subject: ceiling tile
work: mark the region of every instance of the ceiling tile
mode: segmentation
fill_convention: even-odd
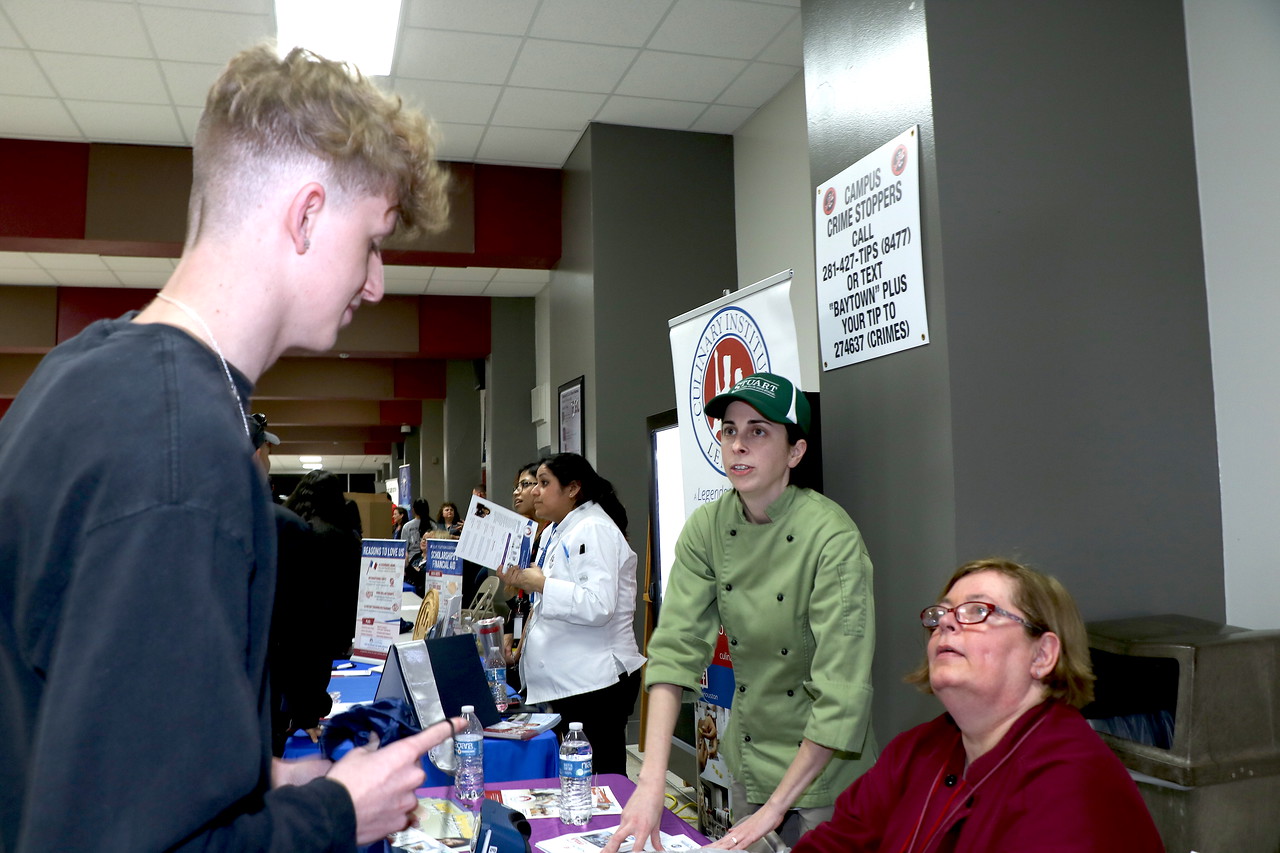
[[[9,285],[42,286],[53,285],[57,283],[50,274],[42,270],[30,270],[8,269],[0,267],[0,284]]]
[[[754,108],[767,102],[786,86],[801,71],[791,66],[755,62],[750,64],[728,87],[717,100],[718,103],[737,106],[745,106]]]
[[[185,145],[185,136],[172,107],[153,105],[115,104],[85,101],[67,101],[67,106],[76,121],[90,139],[102,141],[138,142],[160,145]]]
[[[199,121],[203,113],[203,107],[180,107],[176,108],[177,117],[182,129],[185,140],[186,147],[193,147]]]
[[[528,39],[525,43],[510,80],[511,85],[526,87],[607,93],[612,92],[636,56],[638,51],[628,48]]]
[[[492,281],[497,282],[520,283],[537,283],[544,284],[550,282],[550,270],[524,269],[498,269]]]
[[[508,36],[447,32],[425,29],[405,28],[403,34],[394,67],[397,77],[477,83],[501,84],[505,82],[520,47],[520,39]]]
[[[432,275],[432,282],[439,280],[444,280],[462,282],[481,282],[486,283],[492,280],[497,272],[496,268],[482,267],[437,267]]]
[[[747,65],[744,61],[645,50],[640,56],[617,87],[616,94],[653,98],[665,98],[709,102],[714,101]]]
[[[406,0],[405,8],[402,12],[402,20],[410,27],[502,34],[524,36],[538,4],[536,0],[487,0],[480,2],[473,0]]]
[[[210,10],[270,16],[274,15],[274,5],[273,0],[141,0],[149,5],[201,10]]]
[[[484,125],[471,125],[436,123],[442,139],[436,154],[440,159],[467,162],[473,161],[485,129]]]
[[[61,139],[83,139],[83,134],[59,100],[0,95],[0,114],[3,118],[5,136],[22,138]]]
[[[442,123],[483,124],[487,123],[502,90],[501,86],[408,79],[400,79],[396,87],[397,93],[414,106],[425,111],[434,121]]]
[[[384,276],[386,280],[415,280],[425,282],[429,280],[435,268],[427,266],[412,266],[388,264],[384,266]]]
[[[754,59],[798,13],[794,9],[738,0],[678,0],[648,45],[654,49],[746,59]]]
[[[546,283],[526,282],[500,282],[495,280],[486,287],[483,295],[493,297],[534,297],[546,287]]]
[[[41,252],[28,252],[28,257],[42,268],[48,270],[74,270],[105,271],[109,269],[100,256],[95,254],[84,254]]]
[[[118,272],[149,272],[162,273],[167,276],[171,273],[176,266],[176,260],[168,258],[100,256],[102,263],[108,268]]]
[[[486,286],[486,282],[464,281],[438,281],[433,280],[428,286],[427,295],[446,295],[479,296],[483,295]]]
[[[45,71],[60,97],[70,100],[119,101],[146,104],[168,104],[170,99],[157,63],[153,60],[46,53],[37,53],[36,58]]]
[[[26,252],[0,252],[0,269],[17,270],[33,270],[40,269],[39,265]]]
[[[517,129],[491,126],[486,132],[477,154],[477,159],[482,162],[528,165],[547,165],[562,166],[581,136],[581,131],[572,131],[529,129]]]
[[[3,8],[0,8],[0,47],[13,48],[21,48],[25,47],[22,42],[17,33],[10,24],[8,20],[3,13]]]
[[[143,17],[159,58],[170,60],[224,65],[230,57],[275,33],[271,16],[147,6],[141,8]]]
[[[29,51],[0,49],[0,94],[45,97],[50,97],[56,94],[50,85],[42,70]]]
[[[711,133],[730,134],[734,133],[756,110],[750,107],[746,107],[719,105],[710,105],[693,124],[690,129],[694,131]]]
[[[161,70],[174,103],[179,105],[203,109],[208,92],[224,66],[210,63],[190,63],[165,61],[160,63]]]
[[[64,269],[52,270],[48,271],[58,285],[71,286],[111,287],[119,286],[120,283],[115,274],[104,268],[98,271],[88,270]]]
[[[170,273],[138,271],[116,271],[115,276],[119,281],[120,286],[135,288],[161,288],[167,283]]]
[[[672,4],[672,0],[628,0],[622,3],[602,3],[598,0],[544,0],[529,32],[534,37],[623,46],[641,47],[645,45]]]
[[[420,295],[426,293],[427,283],[425,280],[397,280],[387,279],[384,283],[384,290],[386,294],[397,295]]]
[[[86,54],[146,58],[152,55],[151,47],[135,6],[92,0],[5,0],[4,8],[30,49]]]
[[[757,58],[761,61],[791,65],[798,69],[803,66],[803,35],[801,18],[798,13],[789,25],[773,40]]]
[[[607,98],[605,94],[505,87],[493,116],[494,124],[512,127],[518,127],[581,131],[596,114]]]
[[[619,96],[612,96],[599,114],[598,120],[604,122],[681,130],[687,130],[703,111],[706,105],[698,103]]]

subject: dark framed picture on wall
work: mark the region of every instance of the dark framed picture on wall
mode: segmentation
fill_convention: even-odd
[[[583,425],[584,376],[579,377],[559,386],[559,452],[571,452],[585,455],[585,439]]]

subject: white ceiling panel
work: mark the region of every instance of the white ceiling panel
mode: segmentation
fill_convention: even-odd
[[[644,47],[672,5],[672,0],[627,0],[623,2],[602,3],[598,0],[544,0],[529,32],[532,37],[635,47]]]
[[[428,285],[427,294],[434,295],[482,296],[487,286],[486,282],[442,280],[438,281],[434,280]]]
[[[713,104],[693,123],[689,130],[708,133],[718,133],[722,134],[731,133],[738,128],[755,112],[755,108]]]
[[[402,17],[410,27],[525,36],[537,5],[537,0],[468,0],[405,0]]]
[[[269,16],[273,15],[274,5],[273,0],[141,0],[148,5],[198,10],[209,10]]]
[[[56,93],[32,54],[28,51],[5,49],[0,49],[0,94],[40,97],[54,97]]]
[[[131,288],[150,288],[159,289],[164,286],[169,277],[169,273],[136,271],[122,271],[114,273],[120,286]]]
[[[495,84],[505,83],[522,41],[518,37],[409,28],[403,31],[397,60],[394,67],[397,76],[418,79]]]
[[[484,296],[495,297],[534,297],[547,285],[542,283],[526,282],[504,282],[494,281],[487,285],[484,291]]]
[[[426,111],[436,122],[486,125],[504,87],[494,85],[405,79],[401,81],[398,90],[409,102]]]
[[[176,260],[167,258],[101,256],[102,263],[108,268],[118,273],[125,272],[148,272],[170,274],[176,266]]]
[[[9,22],[4,12],[3,7],[0,7],[0,47],[7,48],[25,48],[26,46],[19,37],[17,32]]]
[[[530,39],[526,41],[510,81],[514,86],[606,93],[612,92],[639,52],[629,48]]]
[[[753,60],[798,13],[795,9],[739,0],[678,0],[648,45],[652,49]]]
[[[779,64],[786,64],[794,66],[798,70],[802,66],[803,48],[803,32],[801,16],[797,14],[793,19],[764,50],[757,58],[760,61]]]
[[[158,58],[176,61],[223,64],[237,52],[259,42],[272,33],[274,24],[271,15],[257,15],[151,6],[142,6],[142,14]]]
[[[485,134],[477,154],[478,162],[517,163],[533,166],[538,164],[557,160],[563,164],[582,135],[576,131],[570,131],[499,127],[491,126]]]
[[[28,49],[84,54],[143,58],[151,55],[151,46],[135,5],[88,0],[4,0],[3,9]]]
[[[69,139],[82,139],[82,130],[75,124],[63,103],[59,100],[0,95],[0,116],[3,122],[4,135],[10,137],[60,140]]]
[[[652,98],[673,98],[682,100],[712,102],[748,66],[744,61],[652,51],[646,51],[635,62],[617,88],[617,94]]]
[[[403,280],[396,280],[388,279],[384,281],[384,293],[391,295],[423,295],[426,291],[427,285],[427,281]]]
[[[24,270],[6,269],[0,266],[0,284],[5,285],[36,286],[51,286],[57,283],[50,274],[42,270]]]
[[[207,63],[190,63],[165,61],[160,64],[168,90],[175,104],[203,109],[208,91],[222,69],[222,65]]]
[[[0,269],[15,270],[34,270],[41,269],[37,262],[25,252],[0,252]]]
[[[116,287],[121,286],[118,278],[108,270],[97,271],[62,269],[48,271],[57,284],[64,286],[102,287],[103,286]]]
[[[140,59],[37,52],[36,58],[60,97],[69,100],[126,101],[140,104],[169,105],[170,96],[157,63],[151,59]]]
[[[101,141],[126,143],[140,140],[159,145],[183,145],[186,138],[172,107],[140,104],[114,104],[96,101],[66,101],[67,106],[77,123],[88,136]]]
[[[610,123],[624,123],[637,126],[682,130],[688,130],[707,107],[700,103],[619,96],[614,96],[608,101],[598,117],[600,121]]]
[[[72,270],[109,272],[109,269],[101,257],[95,254],[79,254],[31,252],[27,253],[29,259],[43,269],[50,270]]]
[[[550,281],[550,270],[510,269],[498,269],[492,281],[507,283],[536,283],[545,284]]]
[[[441,137],[437,155],[441,159],[462,162],[473,162],[485,129],[485,125],[471,125],[438,123],[437,127]]]
[[[759,105],[767,102],[786,86],[796,74],[800,73],[799,69],[792,66],[756,62],[749,65],[728,87],[718,98],[717,103],[755,108]]]
[[[559,91],[546,89],[528,89],[507,86],[504,90],[493,116],[493,122],[499,126],[579,131],[599,112],[607,97],[603,94]]]

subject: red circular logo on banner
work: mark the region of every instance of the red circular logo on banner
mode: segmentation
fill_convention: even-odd
[[[899,177],[903,172],[907,163],[907,149],[904,144],[900,144],[893,153],[891,163],[891,168],[894,175]]]
[[[717,472],[724,474],[720,453],[720,421],[705,414],[705,406],[714,397],[730,389],[736,382],[753,373],[770,370],[770,358],[762,330],[751,315],[738,306],[728,306],[715,313],[700,334],[691,367],[688,395],[693,431],[702,455]]]
[[[830,215],[833,211],[836,205],[837,197],[836,192],[833,187],[828,188],[823,197],[823,207],[824,215]]]

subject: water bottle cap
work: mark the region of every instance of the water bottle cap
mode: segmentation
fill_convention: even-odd
[[[474,713],[474,705],[463,705],[461,708],[461,714]]]
[[[578,722],[571,722],[569,725],[569,730],[574,731],[581,731],[583,727],[582,723]]]

